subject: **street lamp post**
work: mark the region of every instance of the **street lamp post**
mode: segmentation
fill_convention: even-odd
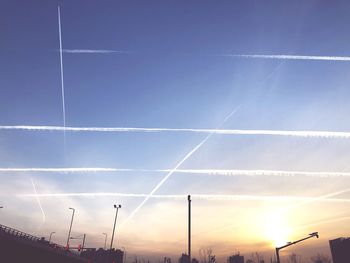
[[[105,235],[104,247],[104,251],[106,248],[107,234],[108,233],[103,233],[101,234]]]
[[[51,232],[49,238],[49,242],[48,240],[49,244],[51,241],[52,235],[56,233],[55,232]]]
[[[84,245],[85,247],[86,234],[84,234],[83,238],[83,242],[81,250],[83,253]]]
[[[113,230],[112,235],[110,247],[110,250],[112,250],[114,235],[116,224],[118,212],[118,209],[122,207],[121,206],[120,204],[118,205],[114,205],[114,207],[116,210],[116,212],[115,217]]]
[[[73,208],[68,208],[72,210],[72,216],[71,220],[70,227],[68,235],[67,244],[67,249],[69,249],[69,243],[71,231],[74,217],[75,211],[75,209]]]
[[[292,245],[294,245],[298,243],[313,237],[315,237],[319,238],[318,232],[314,232],[314,233],[309,234],[309,236],[305,238],[292,242],[289,242],[285,245],[280,247],[276,247],[276,255],[277,263],[280,263],[279,251],[282,249],[283,249]]]

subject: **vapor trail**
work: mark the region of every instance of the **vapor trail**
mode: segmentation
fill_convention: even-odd
[[[182,169],[177,171],[177,173],[198,174],[202,174],[214,176],[254,176],[252,177],[259,176],[265,176],[288,177],[293,177],[297,176],[306,177],[350,177],[350,173],[342,172],[324,172],[296,171],[274,170],[236,170],[230,169],[226,170],[214,169]]]
[[[157,128],[123,127],[72,127],[52,126],[18,125],[13,126],[5,125],[0,126],[0,130],[14,130],[37,131],[47,131],[80,132],[147,132],[171,132],[194,133],[202,133],[222,135],[253,135],[276,136],[301,137],[308,138],[335,138],[350,139],[350,132],[324,131],[304,131],[282,130],[252,130],[230,129],[207,129],[185,128]]]
[[[62,41],[61,22],[60,10],[60,6],[58,6],[58,20],[59,34],[59,38],[60,56],[60,63],[61,87],[62,103],[63,121],[63,126],[66,127],[66,122],[65,115],[66,117],[65,110],[65,100],[64,83],[64,79],[63,62]]]
[[[110,168],[90,167],[84,167],[82,168],[0,168],[0,172],[29,172],[50,173],[88,173],[107,172],[143,172],[156,171],[158,170],[137,169]]]
[[[323,220],[308,224],[295,228],[295,230],[300,229],[310,228],[313,227],[321,225],[333,223],[343,221],[350,220],[350,216],[345,216],[343,217],[337,217],[330,219]]]
[[[121,225],[122,226],[130,220],[143,206],[149,199],[166,181],[178,168],[204,144],[205,144],[210,137],[215,133],[211,132],[210,134],[205,137],[202,141],[189,152],[188,152],[185,156],[174,168],[170,170],[166,176],[161,180],[145,198],[131,213]],[[227,115],[223,121],[218,127],[219,128],[234,114],[238,111],[241,106],[240,104],[239,106],[234,109],[231,113]]]
[[[144,169],[122,168],[94,167],[81,167],[77,168],[0,168],[0,173],[9,172],[24,172],[47,173],[60,173],[65,174],[70,173],[92,173],[125,172],[132,172],[139,173],[143,172],[152,173],[169,173],[173,171],[173,173],[184,174],[200,174],[212,176],[250,176],[254,177],[259,176],[292,177],[323,177],[327,178],[342,177],[350,177],[350,173],[346,172],[328,172],[306,171],[265,170],[250,170],[220,169],[176,169],[174,172],[173,169]]]
[[[281,202],[304,201],[314,201],[337,202],[350,202],[350,199],[342,198],[322,198],[316,197],[294,196],[275,195],[271,196],[253,195],[226,195],[204,194],[193,194],[190,196],[196,199],[209,200],[248,201],[268,201]],[[125,197],[142,198],[146,197],[156,199],[165,199],[186,200],[188,195],[151,195],[147,194],[127,193],[100,192],[85,192],[83,193],[58,193],[36,194],[20,194],[16,196],[21,197],[30,197],[34,198],[40,197],[40,198],[75,197],[106,197],[110,196],[115,197]]]
[[[122,54],[126,54],[133,53],[130,51],[116,50],[98,49],[63,49],[62,51],[63,53],[80,54],[109,54],[113,53]]]
[[[346,62],[350,61],[350,57],[346,56],[319,56],[299,55],[280,55],[282,54],[274,55],[267,55],[255,54],[251,55],[243,54],[235,54],[231,55],[226,55],[224,56],[234,57],[249,58],[266,59],[270,59],[291,60],[308,60],[329,61],[346,61]]]
[[[333,197],[346,193],[350,192],[350,189],[347,189],[343,190],[327,194],[321,196],[315,197],[314,198],[309,200],[305,199],[306,200],[301,200],[301,202],[298,202],[295,204],[290,205],[280,209],[281,212],[287,212],[291,210],[292,209],[307,205],[311,203],[318,202],[323,200],[327,200]]]
[[[154,194],[164,183],[176,170],[179,167],[194,153],[210,138],[212,134],[210,134],[203,140],[194,148],[187,154],[185,156],[175,167],[168,172],[168,173],[145,198],[127,218],[121,225],[123,226],[126,223],[133,217]]]
[[[37,192],[34,182],[32,178],[31,179],[30,177],[31,181],[34,191],[35,194],[33,195],[36,199],[37,202],[42,214],[42,219],[44,224],[46,221],[46,216],[41,204],[39,197],[40,196]]]

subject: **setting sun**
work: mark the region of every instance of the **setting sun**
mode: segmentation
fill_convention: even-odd
[[[285,245],[289,241],[290,233],[290,229],[288,226],[288,222],[286,219],[286,215],[280,212],[274,213],[270,212],[272,213],[267,214],[264,219],[263,222],[264,236],[265,234],[266,239],[270,241],[272,246],[275,247],[279,247]]]

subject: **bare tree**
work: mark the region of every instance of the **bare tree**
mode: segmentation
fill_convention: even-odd
[[[289,255],[288,259],[288,263],[302,263],[301,256],[299,255],[294,254],[296,253],[291,253],[293,254]]]
[[[202,248],[199,250],[200,262],[201,263],[216,263],[216,257],[213,253],[211,248]]]
[[[252,253],[250,258],[245,262],[247,263],[265,263],[264,257],[257,252],[253,253]]]
[[[330,263],[332,262],[330,258],[327,256],[322,254],[318,254],[314,256],[311,259],[312,262],[315,263]]]

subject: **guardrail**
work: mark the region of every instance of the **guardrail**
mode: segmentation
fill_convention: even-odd
[[[13,236],[18,237],[24,238],[33,241],[41,241],[41,238],[31,235],[15,229],[5,226],[0,224],[0,231],[4,232]]]
[[[43,238],[40,238],[21,231],[12,228],[7,226],[3,225],[0,224],[0,232],[10,235],[13,237],[22,239],[34,242],[41,245],[45,246],[48,248],[53,249],[58,252],[60,251],[61,253],[68,254],[75,257],[79,257],[79,255],[78,254],[71,251],[65,247],[55,243],[49,242]],[[70,248],[73,249],[75,248]]]

